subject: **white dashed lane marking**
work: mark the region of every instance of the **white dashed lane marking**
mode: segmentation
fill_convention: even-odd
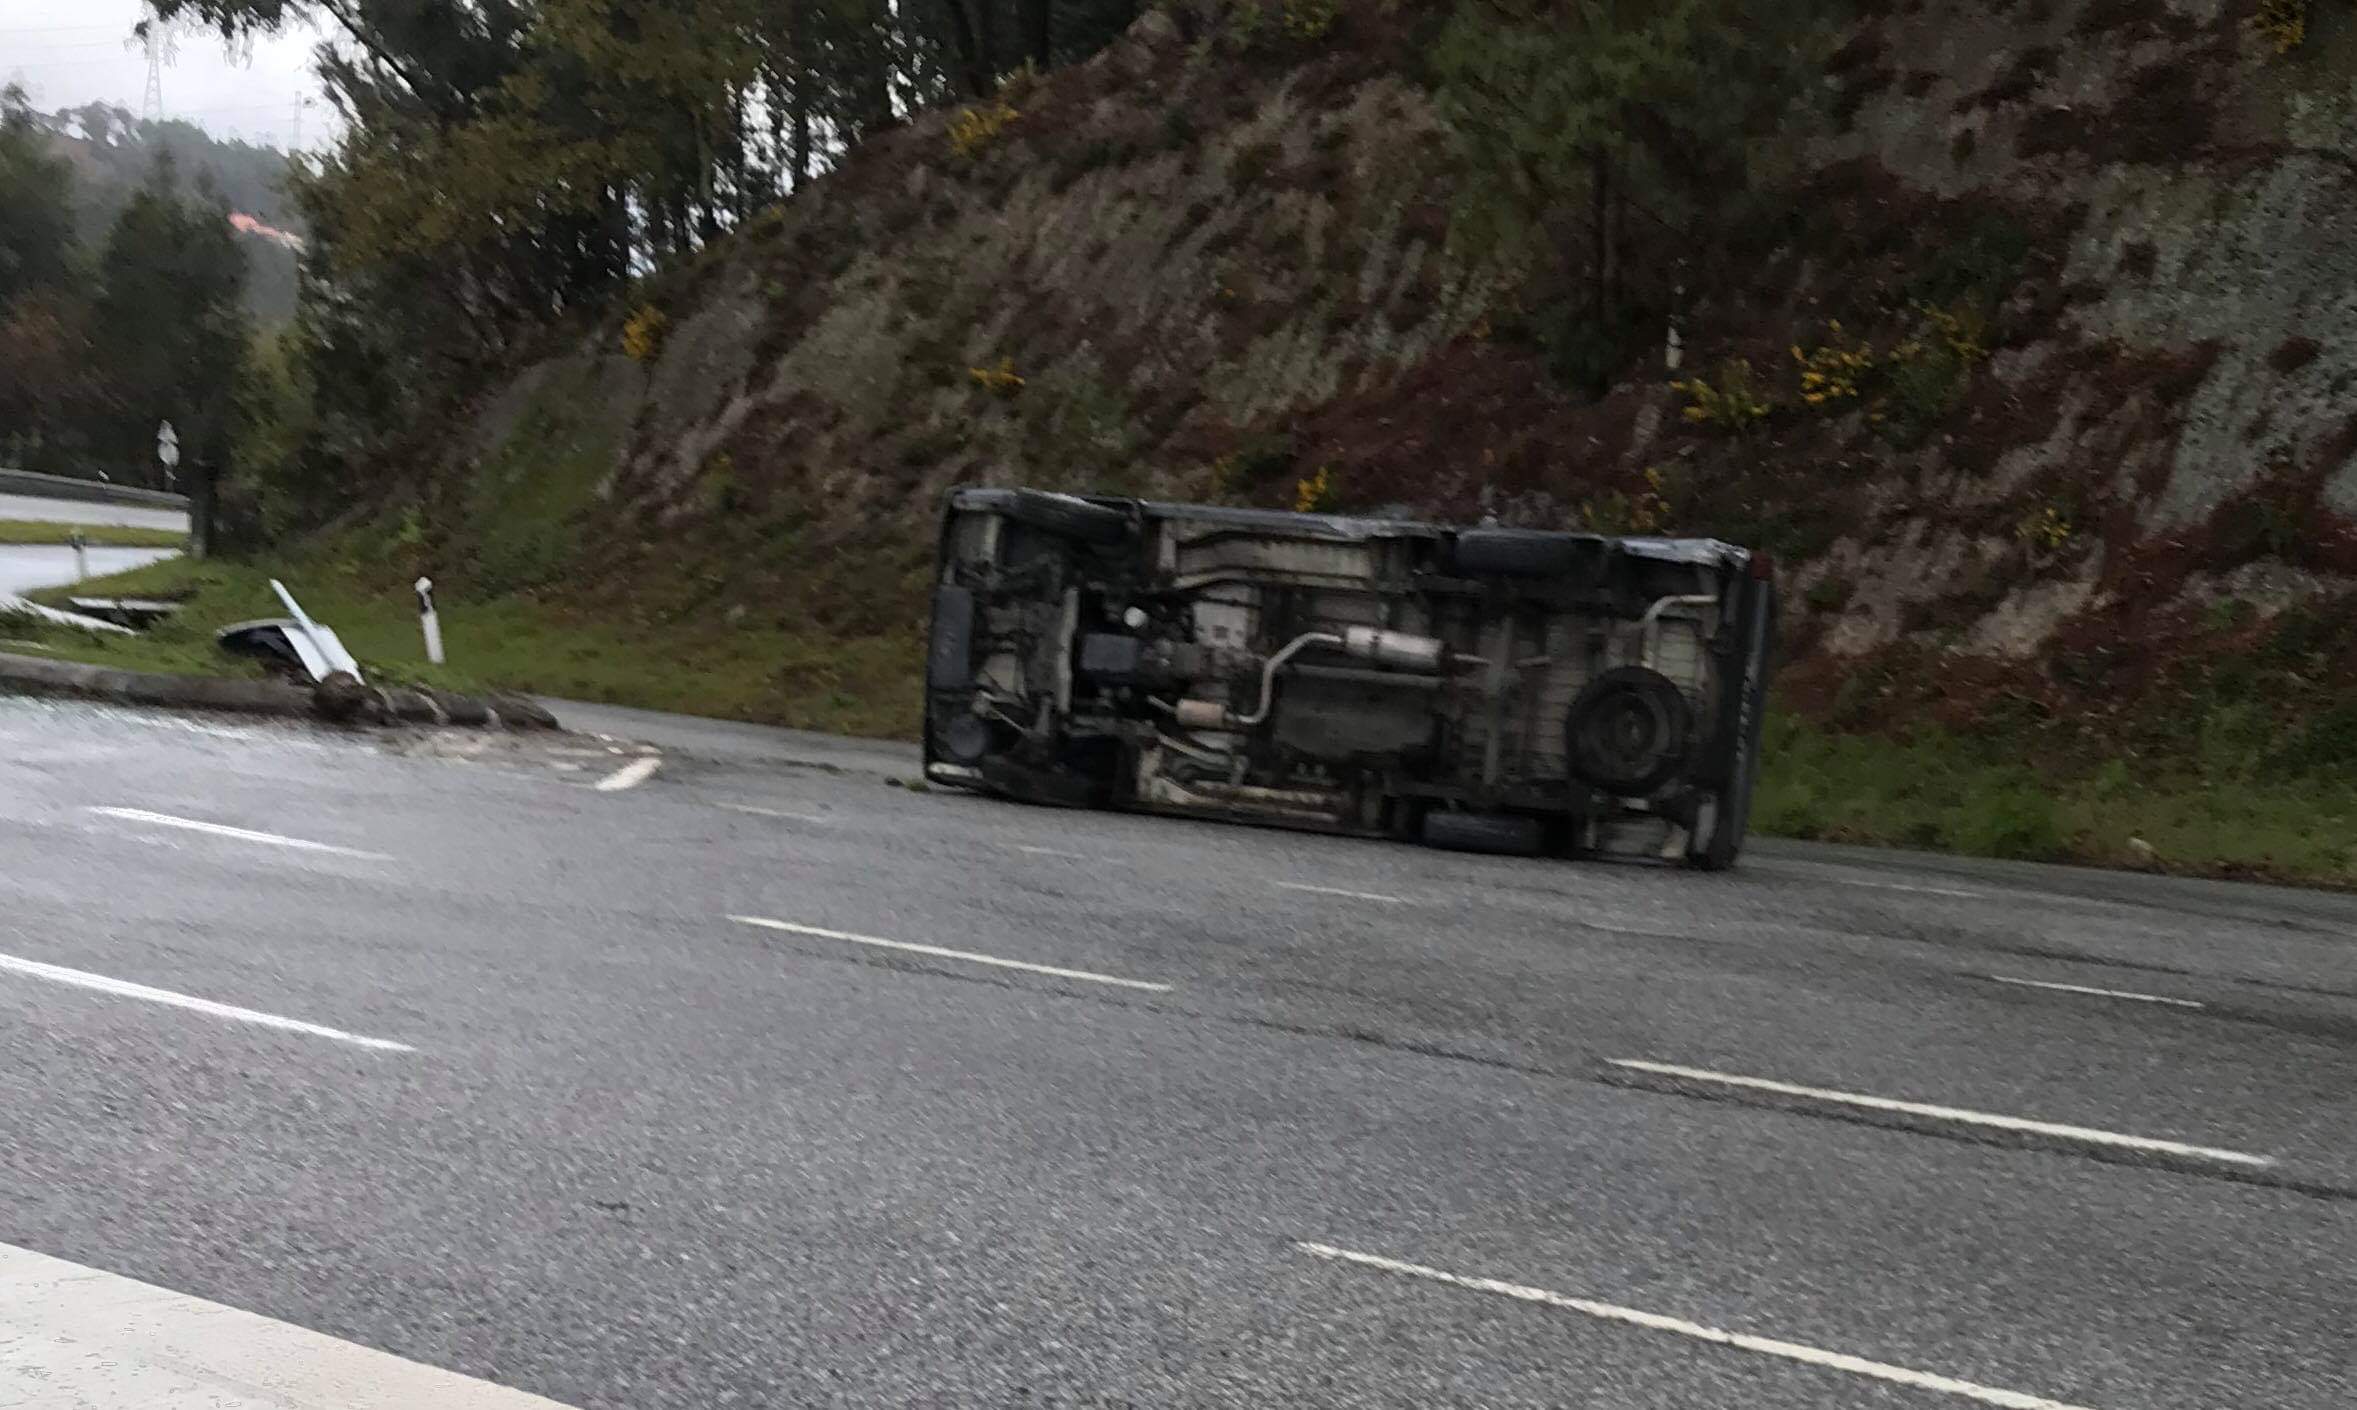
[[[739,923],[797,934],[932,957],[1152,992],[1169,992],[1172,985],[1115,976],[1090,971],[1046,965],[937,946],[872,937],[774,919],[736,915],[729,918]]]
[[[1291,891],[1387,904],[1409,904],[1408,898],[1310,884],[1275,882],[1277,888]]]
[[[1988,975],[1990,981],[2002,984],[2090,996],[2201,1010],[2205,1005],[2198,1001],[2174,997],[1998,975]]]
[[[106,994],[166,1005],[225,1019],[319,1037],[371,1049],[404,1052],[416,1051],[408,1044],[368,1037],[329,1027],[52,964],[0,954],[0,971],[77,987]]]
[[[1895,1113],[1983,1128],[2021,1133],[2118,1149],[2223,1163],[2251,1169],[2270,1168],[2278,1163],[2272,1157],[2046,1121],[1842,1091],[1809,1087],[1781,1081],[1641,1060],[1609,1059],[1609,1066],[1666,1077],[1701,1086],[1761,1092],[1844,1108]]]
[[[1091,860],[1085,854],[1053,848],[1028,845],[1016,845],[1013,849],[1024,854],[1082,861]]]
[[[1576,1313],[1603,1320],[1890,1383],[1916,1390],[1934,1392],[2013,1410],[2088,1410],[2086,1407],[1783,1340],[1725,1330],[1683,1319],[1484,1277],[1472,1277],[1315,1242],[1297,1242],[1297,1249],[1319,1259],[1352,1264]]]
[[[115,819],[194,832],[234,840],[310,852],[339,855],[369,860],[391,860],[385,854],[216,823],[164,814],[136,808],[95,806],[88,809],[90,813]]]
[[[1843,878],[1836,878],[1839,884],[1861,888],[1969,899],[1984,899],[1987,893],[1961,889],[1901,883],[1881,882]]]
[[[824,823],[828,820],[818,815],[789,811],[754,805],[729,802],[723,802],[716,805],[724,809],[754,816],[809,823]]]

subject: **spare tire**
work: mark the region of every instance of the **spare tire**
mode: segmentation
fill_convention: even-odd
[[[1537,855],[1544,849],[1545,827],[1538,818],[1518,815],[1444,811],[1436,809],[1425,814],[1422,830],[1423,841],[1429,846],[1451,850],[1521,856]]]
[[[1595,553],[1598,540],[1588,535],[1524,529],[1489,528],[1464,530],[1456,536],[1453,562],[1460,576],[1552,577],[1568,574]]]
[[[1566,720],[1566,752],[1577,778],[1603,791],[1626,797],[1647,796],[1677,775],[1694,749],[1692,710],[1675,684],[1658,672],[1638,665],[1613,668],[1589,682],[1576,699]]]
[[[1009,518],[1048,532],[1094,544],[1114,544],[1126,540],[1133,530],[1130,518],[1118,511],[1072,495],[1029,489],[1015,489],[1000,510]]]

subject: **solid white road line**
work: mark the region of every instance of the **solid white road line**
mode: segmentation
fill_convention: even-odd
[[[748,804],[722,802],[717,805],[721,808],[755,816],[811,823],[823,823],[828,820],[817,815],[786,811]]]
[[[1295,1244],[1301,1251],[1324,1260],[1345,1262],[1578,1313],[1583,1315],[1896,1384],[1913,1389],[1942,1393],[2012,1410],[2087,1410],[2064,1402],[1880,1362],[1797,1343],[1723,1330],[1691,1321],[1488,1278],[1463,1276],[1434,1268],[1306,1241]]]
[[[2202,1009],[2207,1006],[2198,1001],[2174,997],[1998,975],[1993,974],[1986,977],[1991,981],[2003,984],[2138,1002],[2157,1004],[2193,1009]]]
[[[1876,889],[1959,898],[1978,899],[1985,898],[1987,893],[1969,890],[1909,884],[1871,881],[1845,878],[1832,878],[1840,884],[1869,889]]]
[[[1296,883],[1276,882],[1275,887],[1292,891],[1390,904],[1408,904],[1408,898],[1322,886]]]
[[[180,829],[242,841],[312,852],[340,855],[369,860],[392,860],[385,854],[323,843],[221,824],[163,814],[135,808],[115,807],[89,807],[91,813],[122,820]]]
[[[729,918],[739,923],[809,936],[922,955],[1153,992],[1168,992],[1172,985],[1119,977],[1089,971],[1044,965],[936,946],[883,939],[766,918],[737,915]]]
[[[115,995],[168,1005],[217,1017],[320,1037],[373,1049],[404,1052],[416,1051],[409,1044],[359,1035],[290,1018],[221,1003],[62,966],[0,954],[0,972],[10,972]]]
[[[2118,1148],[2209,1160],[2253,1168],[2268,1168],[2278,1163],[2272,1157],[1979,1111],[1877,1097],[1864,1094],[1814,1088],[1779,1081],[1640,1060],[1608,1059],[1612,1066],[1700,1083],[1729,1086],[1871,1110],[1894,1112]]]
[[[565,1410],[555,1401],[418,1363],[256,1314],[0,1243],[0,1406],[43,1407],[141,1406],[151,1410],[415,1410]]]
[[[612,773],[598,780],[594,787],[597,791],[620,791],[634,787],[643,782],[659,769],[661,761],[658,757],[650,756],[640,758],[624,765]]]

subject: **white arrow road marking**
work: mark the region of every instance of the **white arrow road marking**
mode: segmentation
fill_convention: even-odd
[[[1349,1263],[1569,1311],[1596,1318],[1927,1391],[1938,1392],[2012,1410],[2087,1410],[2064,1402],[1880,1362],[1797,1343],[1724,1330],[1682,1319],[1488,1278],[1463,1276],[1434,1268],[1312,1242],[1296,1242],[1297,1249],[1320,1259]]]
[[[0,954],[0,972],[14,973],[118,996],[167,1005],[222,1018],[320,1037],[373,1049],[404,1052],[416,1051],[408,1044],[354,1034],[329,1027],[52,964]]]
[[[369,860],[392,860],[385,854],[313,841],[200,820],[179,817],[136,808],[114,807],[89,807],[87,811],[111,818],[196,832],[230,839],[311,852],[340,855]]]
[[[612,773],[600,779],[594,786],[597,791],[620,791],[634,787],[643,782],[660,768],[661,759],[650,756],[640,758],[624,765]]]
[[[996,967],[1153,992],[1168,992],[1172,985],[1113,976],[1095,972],[1046,965],[930,945],[896,941],[772,919],[738,915],[729,918],[739,923],[802,935]]]
[[[138,1406],[153,1410],[440,1410],[566,1410],[552,1400],[422,1364],[294,1325],[10,1245],[0,1244],[0,1405],[35,1407]]]

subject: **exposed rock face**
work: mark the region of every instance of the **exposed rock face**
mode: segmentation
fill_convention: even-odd
[[[1641,359],[1600,403],[1576,397],[1508,336],[1512,282],[1451,255],[1446,135],[1382,20],[1355,14],[1330,47],[1236,55],[1209,0],[1151,11],[1107,54],[1009,99],[1019,115],[979,151],[955,152],[942,113],[879,140],[731,247],[643,296],[668,317],[660,353],[641,367],[619,352],[619,320],[486,403],[475,455],[559,422],[601,454],[599,543],[621,555],[742,521],[789,526],[798,554],[871,558],[876,611],[848,614],[845,631],[903,631],[914,622],[934,503],[951,483],[979,480],[1288,504],[1320,470],[1343,508],[1390,507],[1538,525],[1700,529],[1771,546],[1786,562],[1797,648],[1830,659],[1914,641],[2036,668],[2070,638],[2177,630],[2225,597],[2273,611],[2356,576],[2357,326],[2357,22],[2316,23],[2303,50],[2275,55],[2237,0],[1979,0],[1881,8],[1834,61],[1836,129],[1809,139],[1793,230],[1729,286],[1703,291],[1679,322],[1688,376],[1747,361],[1780,411],[1741,437],[1689,421],[1661,358]],[[1833,344],[1833,319],[1878,361],[1885,390],[1804,406],[1793,356]],[[1959,329],[1927,319],[1969,290],[1994,312]]]

